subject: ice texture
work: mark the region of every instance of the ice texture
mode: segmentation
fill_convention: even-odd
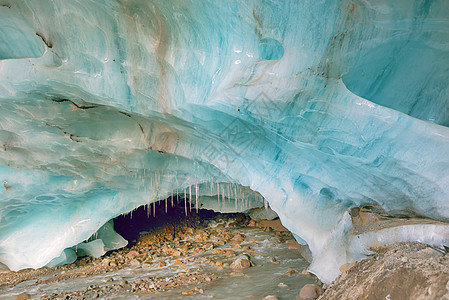
[[[363,205],[378,205],[391,214],[417,215],[443,221],[449,220],[449,87],[447,80],[449,65],[449,2],[445,0],[298,0],[233,0],[229,1],[201,0],[169,1],[2,0],[0,8],[0,184],[0,262],[13,270],[42,267],[57,257],[73,257],[67,249],[85,241],[111,218],[174,194],[187,194],[192,204],[211,196],[214,184],[219,199],[242,205],[249,202],[237,189],[252,189],[251,200],[261,195],[300,241],[309,245],[314,257],[310,270],[329,283],[339,274],[339,265],[364,257],[366,246],[377,239],[375,232],[364,237],[365,245],[355,245],[350,208]],[[441,244],[446,242],[447,229],[429,227],[413,228],[394,231],[394,240],[424,240],[429,237]]]

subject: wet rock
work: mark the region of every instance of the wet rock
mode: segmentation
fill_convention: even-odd
[[[31,299],[31,295],[30,295],[26,293],[22,293],[17,295],[13,298],[16,300],[22,300]]]
[[[120,286],[124,287],[125,286],[129,283],[125,280],[123,280],[120,282]]]
[[[288,250],[298,250],[298,252],[301,248],[301,245],[296,241],[292,241],[287,247]]]
[[[184,290],[180,293],[183,295],[191,295],[195,294],[195,291],[187,289],[185,290]]]
[[[244,241],[244,237],[239,233],[235,235],[232,239],[233,242],[236,243],[240,243]]]
[[[176,260],[174,263],[174,265],[182,266],[184,263],[180,260]]]
[[[228,257],[232,257],[236,255],[235,251],[233,250],[227,250],[226,253],[227,258]]]
[[[281,288],[286,288],[289,286],[286,284],[281,282],[281,283],[278,284],[278,287]]]
[[[280,262],[275,259],[277,258],[273,257],[268,257],[267,260],[268,263],[279,264]]]
[[[224,250],[220,248],[216,248],[218,249],[214,249],[212,252],[212,254],[217,255],[225,254],[226,253],[225,250]]]
[[[249,227],[255,227],[256,225],[256,221],[255,220],[251,220],[248,224]]]
[[[246,258],[239,258],[235,260],[234,261],[230,266],[231,269],[245,269],[251,267],[251,262]]]
[[[322,291],[317,285],[313,284],[306,284],[301,290],[298,296],[296,297],[297,299],[310,300],[316,299],[321,295]]]
[[[278,297],[271,295],[269,295],[265,297],[261,300],[278,300]]]
[[[161,261],[158,263],[158,267],[165,267],[166,266],[166,262],[165,261]]]
[[[298,270],[294,269],[292,269],[288,271],[284,274],[287,276],[289,276],[299,273]]]

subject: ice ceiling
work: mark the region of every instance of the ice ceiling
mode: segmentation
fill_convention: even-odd
[[[263,197],[300,241],[309,245],[314,257],[310,270],[328,283],[338,275],[341,264],[362,258],[371,242],[414,239],[441,246],[449,238],[447,226],[419,225],[356,235],[348,212],[353,206],[376,205],[391,213],[413,214],[444,221],[449,220],[449,38],[449,2],[445,0],[382,0],[300,1],[263,0],[203,1],[83,0],[51,1],[1,0],[0,5],[0,183],[0,262],[15,270],[44,266],[73,246],[86,240],[110,219],[144,204],[166,198],[177,193],[186,193],[194,205],[201,201],[221,207],[235,205],[235,210],[245,210]]]

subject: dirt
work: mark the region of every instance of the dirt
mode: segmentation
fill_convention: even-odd
[[[377,253],[362,261],[350,264],[341,268],[344,272],[332,285],[324,286],[325,292],[318,300],[333,299],[358,299],[381,300],[404,300],[408,299],[419,300],[444,299],[449,300],[449,256],[429,246],[415,242],[397,243],[390,246],[385,246],[371,249]]]

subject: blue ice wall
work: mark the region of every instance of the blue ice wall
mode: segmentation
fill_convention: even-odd
[[[49,1],[4,0],[0,10],[0,183],[0,262],[14,270],[43,267],[66,249],[87,239],[111,218],[144,204],[178,193],[188,193],[193,203],[203,196],[217,196],[217,202],[230,199],[243,208],[258,193],[266,199],[291,231],[308,243],[314,257],[310,270],[326,282],[333,281],[341,264],[361,258],[375,237],[364,237],[365,244],[355,243],[349,211],[352,206],[378,205],[390,213],[414,214],[445,221],[449,219],[449,108],[448,104],[449,4],[446,0],[292,1],[255,0],[245,1],[112,1]],[[418,239],[436,244],[447,243],[446,228],[401,230],[389,237],[393,240]]]

